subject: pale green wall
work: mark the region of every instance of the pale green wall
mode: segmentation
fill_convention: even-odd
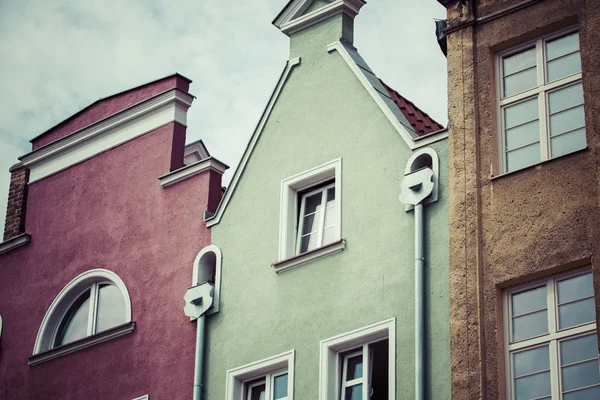
[[[223,256],[220,312],[208,318],[206,399],[224,399],[226,370],[292,349],[296,350],[295,396],[297,400],[318,399],[319,342],[323,339],[393,317],[397,317],[397,398],[413,398],[414,343],[413,334],[414,305],[413,274],[414,257],[413,214],[405,212],[398,199],[400,184],[406,162],[412,153],[338,53],[327,53],[326,46],[340,29],[340,18],[335,18],[292,37],[292,53],[302,57],[301,65],[294,69],[282,91],[221,222],[212,228],[212,242],[221,248]],[[342,156],[342,237],[347,240],[347,250],[278,275],[270,265],[277,260],[278,247],[280,184],[282,179]],[[441,164],[440,201],[426,208],[427,234],[429,313],[429,365],[433,366],[433,379],[427,378],[432,399],[450,399],[449,309],[448,278],[447,145],[443,140],[431,146],[439,153]]]

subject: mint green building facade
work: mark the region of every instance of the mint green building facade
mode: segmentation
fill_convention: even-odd
[[[253,382],[261,383],[261,377],[288,372],[288,399],[338,399],[350,383],[341,374],[351,368],[343,362],[356,349],[369,353],[373,363],[387,362],[388,383],[383,394],[380,381],[376,398],[410,399],[415,397],[415,336],[414,215],[398,199],[408,160],[423,148],[432,149],[440,159],[436,175],[436,200],[425,205],[425,322],[425,399],[450,399],[450,364],[447,177],[447,133],[443,130],[424,136],[417,135],[366,64],[352,46],[353,19],[364,3],[358,0],[318,1],[291,1],[274,22],[290,39],[290,59],[216,214],[206,222],[212,230],[212,244],[220,249],[218,312],[207,316],[203,399],[250,399]],[[302,196],[325,182],[335,188],[335,200],[331,201],[342,220],[335,221],[333,242],[298,255],[296,232],[302,217]],[[361,345],[388,339],[387,351]],[[274,380],[264,399],[274,398]],[[370,384],[369,371],[364,365],[365,386]]]

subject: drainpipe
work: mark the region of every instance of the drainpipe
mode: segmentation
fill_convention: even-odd
[[[423,201],[432,193],[434,185],[432,168],[424,167],[406,174],[401,185],[400,201],[405,204],[414,206],[415,230],[415,349],[415,400],[424,400],[424,392],[425,356],[424,352],[425,334],[425,329],[424,310],[425,306],[424,287],[424,222]]]
[[[188,289],[184,297],[186,304],[184,311],[186,315],[192,320],[197,320],[196,343],[196,350],[194,370],[194,377],[193,400],[201,400],[202,394],[204,357],[205,335],[205,314],[212,305],[213,301],[214,286],[211,282],[206,282],[192,287]]]

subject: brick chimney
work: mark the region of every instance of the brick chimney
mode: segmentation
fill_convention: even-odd
[[[16,164],[10,168],[11,176],[4,232],[3,240],[6,241],[25,232],[25,222],[27,198],[29,174],[29,169],[19,164]]]

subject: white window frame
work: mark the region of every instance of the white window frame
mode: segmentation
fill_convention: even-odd
[[[220,304],[221,273],[222,263],[222,254],[219,247],[211,244],[211,245],[205,247],[199,252],[194,261],[193,268],[192,287],[196,286],[205,282],[204,277],[209,273],[204,269],[212,267],[209,262],[204,262],[212,255],[215,259],[215,278],[213,296],[213,303],[210,309],[206,311],[206,315],[210,315],[219,312]],[[192,321],[194,318],[190,318]]]
[[[596,332],[596,321],[562,329],[558,328],[558,308],[556,292],[557,282],[592,272],[590,267],[555,275],[506,290],[503,296],[504,348],[507,400],[514,400],[514,381],[512,363],[512,353],[529,348],[534,348],[549,343],[551,384],[551,396],[552,400],[562,399],[560,376],[560,360],[558,342],[567,338],[573,338]],[[512,325],[512,313],[511,300],[513,294],[522,292],[546,285],[547,295],[548,333],[511,343]]]
[[[323,245],[323,239],[325,228],[325,218],[327,214],[327,195],[328,189],[335,188],[335,183],[330,183],[316,189],[301,194],[300,207],[298,227],[296,243],[296,255],[303,254],[300,252],[302,240],[302,233],[304,226],[304,215],[306,199],[307,198],[321,192],[321,209],[322,211],[316,224],[317,241],[317,248],[322,247]],[[334,207],[337,207],[337,201]],[[337,210],[333,211],[337,213]]]
[[[394,400],[396,391],[396,317],[335,336],[320,342],[319,400],[341,399],[341,387],[344,365],[343,358],[346,352],[362,347],[363,361],[367,358],[367,363],[363,364],[364,378],[369,372],[369,349],[367,345],[388,339],[388,398]],[[363,385],[363,390],[368,390],[368,385]]]
[[[341,191],[342,181],[342,159],[338,158],[288,178],[281,180],[280,211],[279,248],[278,261],[286,260],[297,255],[297,235],[299,231],[299,223],[298,212],[301,205],[298,197],[301,192],[315,186],[328,181],[332,181],[335,186],[335,195],[337,219],[338,223],[336,231],[336,238],[341,239],[341,231],[342,221],[341,217],[342,201],[342,195]]]
[[[266,393],[269,393],[271,380],[280,375],[287,372],[288,376],[288,396],[285,400],[294,400],[294,394],[293,390],[294,384],[294,372],[295,350],[291,350],[283,353],[254,362],[226,371],[226,391],[225,400],[246,400],[247,396],[246,388],[257,380],[266,379]],[[265,400],[269,400],[268,396]]]
[[[78,299],[85,290],[98,283],[109,283],[117,287],[120,291],[125,304],[124,314],[124,324],[131,322],[131,302],[127,288],[121,279],[114,272],[104,269],[93,269],[80,274],[61,290],[50,306],[43,320],[37,335],[33,353],[34,355],[54,348],[54,341],[57,330],[74,301]],[[88,323],[88,333],[90,328]]]
[[[552,40],[578,32],[578,27],[569,28],[528,42],[497,54],[496,58],[497,104],[499,147],[498,154],[499,158],[500,174],[512,173],[539,163],[532,163],[512,171],[507,171],[506,158],[506,136],[504,128],[504,108],[537,97],[538,101],[538,111],[540,130],[540,144],[541,154],[539,164],[554,158],[560,158],[567,154],[556,157],[551,157],[550,150],[550,135],[548,111],[548,94],[553,91],[582,82],[582,71],[577,73],[546,83],[545,43]],[[503,58],[523,52],[532,48],[536,48],[536,66],[537,86],[533,88],[504,98],[503,63]]]
[[[282,370],[267,374],[262,378],[251,380],[244,383],[244,400],[251,400],[251,389],[258,386],[265,384],[265,400],[274,400],[274,392],[273,394],[275,380],[277,377],[288,374],[287,369]],[[288,397],[283,398],[277,400],[289,400],[289,385],[288,387]],[[288,376],[288,384],[289,382],[289,374]]]

